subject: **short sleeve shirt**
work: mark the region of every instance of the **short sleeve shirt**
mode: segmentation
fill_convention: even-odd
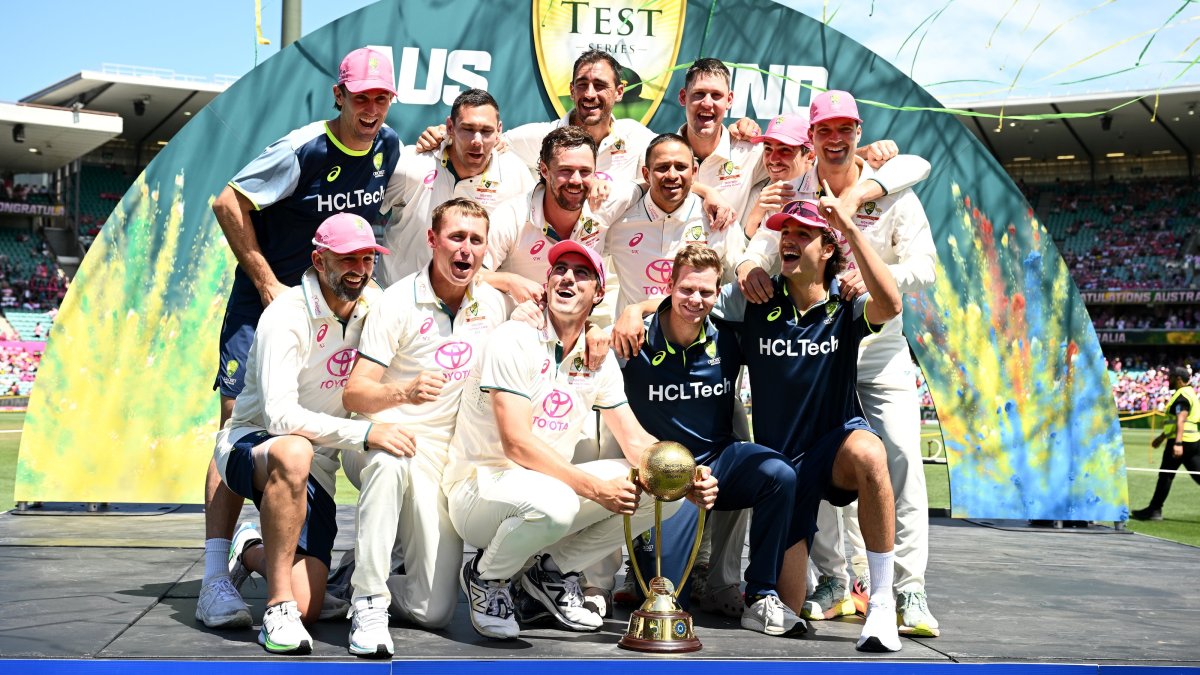
[[[635,120],[624,118],[613,118],[610,134],[599,144],[595,171],[603,178],[614,181],[635,181],[640,178],[638,170],[643,163],[646,150],[650,142],[657,134]],[[543,138],[551,131],[557,128],[570,125],[570,113],[555,121],[532,123],[520,126],[505,133],[505,139],[509,144],[510,150],[518,155],[531,172],[536,173]]]
[[[791,457],[802,455],[823,435],[862,413],[856,390],[858,350],[863,338],[879,328],[868,323],[864,313],[868,295],[861,295],[852,303],[839,298],[836,279],[826,298],[804,311],[796,310],[782,277],[774,277],[774,296],[764,304],[748,304],[736,283],[724,286],[713,314],[729,324],[737,333],[743,357],[749,372],[754,403],[753,429],[755,441]]]
[[[565,353],[548,319],[545,328],[538,330],[518,321],[509,321],[494,330],[482,360],[473,370],[464,392],[454,435],[450,445],[450,461],[444,476],[445,487],[472,476],[480,466],[503,470],[517,466],[505,456],[491,403],[490,390],[504,391],[529,399],[531,407],[531,427],[534,434],[567,461],[572,459],[576,442],[593,410],[612,408],[625,404],[626,400],[619,364],[611,351],[598,370],[587,369],[585,357],[585,341],[581,335],[572,350]]]
[[[297,129],[270,146],[231,180],[228,185],[252,202],[251,221],[258,244],[269,266],[282,284],[294,287],[311,264],[312,240],[319,225],[329,216],[342,212],[352,212],[372,223],[384,208],[385,191],[402,149],[396,132],[384,124],[367,151],[351,150],[338,141],[323,120]],[[251,280],[239,266],[236,270],[230,301],[230,308],[256,317],[262,312],[261,299]]]
[[[488,337],[494,329],[508,318],[503,294],[477,279],[468,289],[455,314],[434,293],[427,267],[419,273],[408,276],[387,289],[366,321],[359,352],[361,356],[386,367],[381,383],[408,382],[424,371],[442,372],[447,380],[436,400],[415,405],[405,404],[364,416],[373,421],[403,424],[444,449],[452,434],[462,390],[473,365],[479,360]]]
[[[399,280],[426,267],[432,256],[427,240],[427,233],[432,225],[432,214],[436,207],[456,197],[469,198],[479,203],[490,213],[502,202],[525,195],[535,183],[519,159],[510,152],[493,154],[486,169],[478,175],[460,179],[454,173],[448,154],[448,147],[417,154],[403,153],[387,192],[386,204],[395,205],[384,233],[384,242],[393,255],[383,257],[378,275],[380,282],[385,288]]]

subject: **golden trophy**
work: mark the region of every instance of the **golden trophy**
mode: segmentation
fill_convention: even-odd
[[[648,447],[642,456],[639,466],[632,469],[630,479],[636,484],[641,477],[641,483],[655,498],[655,575],[647,585],[634,555],[630,516],[624,516],[624,527],[631,565],[639,585],[646,599],[642,606],[632,613],[626,633],[618,643],[620,647],[636,651],[658,653],[685,653],[699,650],[703,646],[695,635],[691,615],[680,608],[677,598],[692,569],[699,550],[705,519],[705,509],[699,508],[698,525],[692,549],[678,586],[662,575],[661,531],[662,519],[662,502],[676,501],[689,493],[698,468],[689,450],[678,442],[660,441]]]

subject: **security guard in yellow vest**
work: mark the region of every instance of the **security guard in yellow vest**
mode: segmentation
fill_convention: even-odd
[[[1166,441],[1156,489],[1149,505],[1145,508],[1133,511],[1130,516],[1138,520],[1162,520],[1162,508],[1169,493],[1177,470],[1181,465],[1185,467],[1194,481],[1200,484],[1200,398],[1194,388],[1189,385],[1190,374],[1187,368],[1177,367],[1171,371],[1171,386],[1176,390],[1166,405],[1167,418],[1161,434],[1153,440],[1152,447],[1157,448]]]

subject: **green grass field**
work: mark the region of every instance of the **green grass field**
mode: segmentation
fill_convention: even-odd
[[[1164,509],[1164,520],[1160,522],[1129,521],[1128,527],[1134,531],[1200,547],[1200,488],[1187,476],[1181,475],[1176,478],[1173,489]],[[1123,433],[1126,450],[1130,505],[1133,510],[1145,506],[1153,492],[1157,474],[1136,469],[1157,469],[1161,456],[1160,451],[1150,451],[1150,442],[1155,433],[1145,429],[1126,429]],[[13,503],[15,470],[20,439],[19,431],[24,418],[24,413],[0,413],[0,508],[10,508]],[[946,465],[925,465],[930,506],[936,508],[949,508],[951,499]],[[357,498],[357,492],[339,471],[336,501],[340,504],[353,504]]]

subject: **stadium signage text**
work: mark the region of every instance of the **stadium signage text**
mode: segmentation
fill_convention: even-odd
[[[1163,345],[1200,345],[1200,331],[1177,331],[1155,330],[1127,331],[1101,330],[1096,332],[1100,344]]]
[[[0,202],[0,213],[5,213],[23,215],[46,216],[63,216],[65,212],[64,206],[60,205],[49,205],[7,202]]]
[[[1142,291],[1081,291],[1081,296],[1086,304],[1188,304],[1200,302],[1200,290],[1144,290]]]

